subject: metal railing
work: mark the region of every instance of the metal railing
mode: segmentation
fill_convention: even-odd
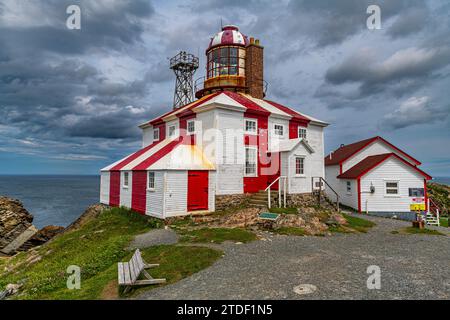
[[[286,208],[286,198],[287,180],[287,176],[280,176],[272,182],[272,183],[264,190],[268,192],[268,207],[270,210],[271,206],[271,188],[275,183],[279,181],[280,182],[278,186],[278,204],[281,209],[282,202],[281,189],[282,189],[281,184],[281,180],[283,180],[283,207]]]
[[[340,210],[339,195],[328,183],[323,177],[312,177],[311,180],[311,189],[313,193],[316,189],[318,192],[318,204],[320,207],[320,204],[322,188],[324,185],[324,184],[335,194],[336,198],[336,209],[339,213]],[[314,183],[316,178],[317,179],[318,179],[319,184],[319,188],[316,188]]]

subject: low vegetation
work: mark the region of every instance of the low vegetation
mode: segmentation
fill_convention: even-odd
[[[343,233],[349,233],[356,232],[365,233],[371,228],[376,225],[374,222],[363,219],[358,217],[354,217],[343,213],[343,217],[346,219],[347,223],[346,225],[332,226],[328,227],[330,232]]]
[[[447,217],[443,217],[441,218],[440,219],[440,226],[445,227],[447,227],[448,229],[449,225],[449,218]]]
[[[117,297],[117,262],[129,260],[133,252],[126,250],[128,245],[135,235],[140,234],[163,225],[161,221],[144,216],[122,208],[115,208],[101,212],[99,216],[87,222],[78,229],[63,233],[41,247],[26,253],[20,253],[3,264],[0,270],[0,291],[9,283],[18,283],[23,285],[15,299],[96,299],[105,298],[105,291],[108,297]],[[168,246],[147,248],[143,250],[143,258],[154,263],[161,262],[161,266],[150,271],[157,276],[164,276],[171,283],[191,274],[212,263],[223,253],[207,248],[200,248]],[[75,265],[81,267],[81,289],[68,290],[66,283],[69,275],[66,268],[71,265]],[[181,260],[184,266],[180,266]]]
[[[427,189],[430,197],[437,205],[440,209],[441,211],[441,215],[449,217],[450,201],[450,187],[448,186],[436,183],[428,183],[427,185]]]
[[[244,229],[238,228],[202,228],[192,230],[180,229],[176,230],[182,235],[180,241],[184,242],[203,243],[221,243],[225,241],[243,242],[243,243],[252,241],[256,239],[256,235],[253,233]]]
[[[436,230],[430,229],[425,228],[421,229],[413,227],[408,227],[398,230],[393,231],[390,233],[395,234],[414,234],[431,235],[435,235],[444,236],[446,235]]]

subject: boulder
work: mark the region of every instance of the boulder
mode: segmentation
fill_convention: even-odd
[[[36,246],[41,245],[54,237],[58,234],[63,232],[66,228],[59,226],[50,225],[41,229],[32,237],[26,242],[32,245],[30,246]]]

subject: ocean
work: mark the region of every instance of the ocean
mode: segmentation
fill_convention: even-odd
[[[25,207],[34,217],[33,223],[37,228],[41,228],[47,225],[56,225],[66,227],[81,215],[88,206],[99,202],[100,176],[85,176],[41,175],[30,175],[14,176],[10,176],[0,176],[0,196],[6,196],[18,199],[23,203]]]
[[[432,181],[437,183],[444,184],[450,186],[450,177],[434,177]]]

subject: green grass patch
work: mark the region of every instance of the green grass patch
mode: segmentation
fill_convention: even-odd
[[[447,227],[449,227],[449,222],[448,218],[444,217],[441,217],[440,220],[440,226],[445,227],[449,228]]]
[[[429,235],[433,235],[446,236],[446,235],[436,230],[424,228],[425,229],[421,229],[413,227],[406,227],[408,228],[404,228],[397,231],[393,231],[390,233],[395,234],[416,234]]]
[[[253,233],[244,229],[238,228],[200,228],[202,229],[188,230],[177,230],[182,236],[180,241],[184,242],[205,243],[221,243],[225,241],[246,242],[252,241],[256,239],[256,235]]]
[[[273,207],[269,209],[269,212],[273,213],[284,214],[296,214],[298,213],[298,209],[293,207],[283,208],[281,208]]]
[[[346,219],[347,223],[347,225],[337,226],[330,226],[329,229],[330,232],[339,233],[349,233],[356,232],[365,233],[371,228],[376,225],[374,222],[363,219],[358,217],[354,217],[347,214],[342,214],[345,219]]]
[[[274,231],[273,232],[284,235],[304,236],[307,234],[303,228],[293,227],[281,227],[277,229],[272,230]]]
[[[96,218],[83,225],[80,229],[67,232],[56,237],[50,242],[35,250],[38,261],[32,263],[32,252],[22,253],[11,259],[0,269],[0,291],[9,283],[24,283],[20,294],[14,298],[23,299],[95,299],[99,298],[107,282],[117,278],[117,262],[123,260],[129,253],[125,248],[135,235],[142,233],[162,225],[161,221],[144,216],[123,208],[114,208],[104,211]],[[65,285],[69,275],[66,271],[69,265],[75,265],[81,267],[81,290],[68,290]],[[10,270],[4,272],[5,267]]]

